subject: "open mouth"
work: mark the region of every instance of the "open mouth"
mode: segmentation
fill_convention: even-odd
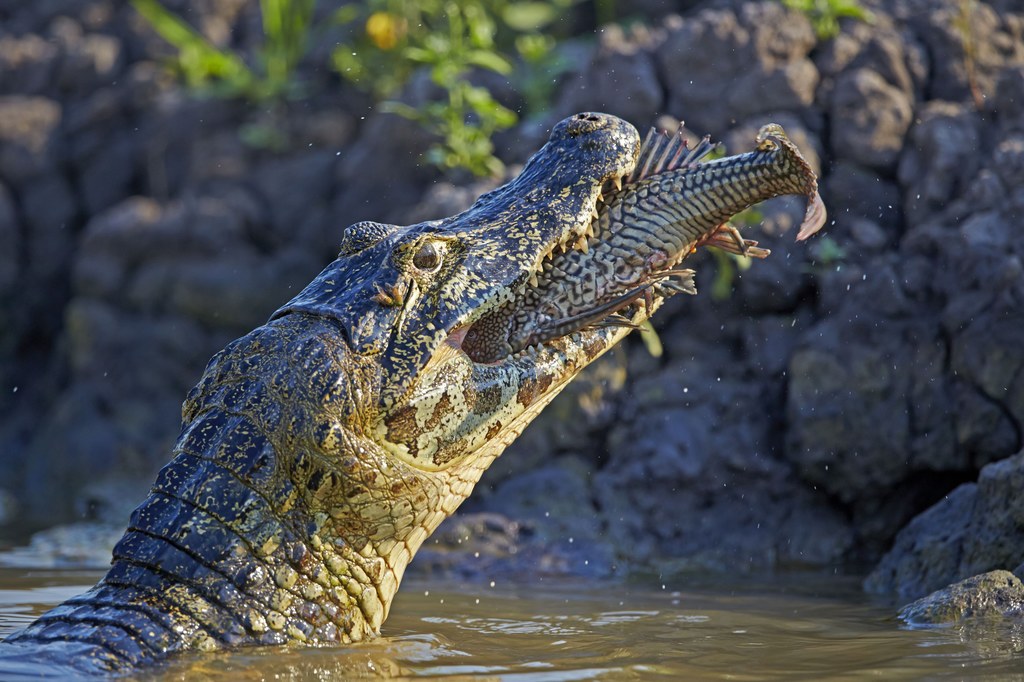
[[[612,328],[632,328],[653,311],[656,300],[678,293],[696,293],[692,271],[678,265],[702,244],[746,255],[765,258],[769,252],[744,239],[727,221],[737,213],[765,199],[784,194],[804,195],[807,199],[806,215],[796,238],[804,239],[821,228],[826,214],[817,190],[817,177],[781,128],[770,123],[758,132],[757,151],[712,161],[701,161],[714,148],[706,138],[690,148],[682,134],[649,134],[641,147],[636,164],[629,172],[606,179],[594,199],[589,218],[554,241],[520,280],[509,300],[452,331],[446,344],[462,350],[474,363],[495,364],[539,353],[556,340],[580,333]]]
[[[569,320],[560,316],[557,306],[546,305],[543,296],[544,284],[565,275],[565,264],[572,254],[586,255],[595,239],[595,226],[608,198],[625,187],[628,173],[606,179],[594,199],[589,217],[554,240],[520,279],[509,301],[486,312],[474,321],[455,328],[446,340],[448,345],[461,349],[473,362],[481,364],[495,364],[537,354],[541,351],[545,342],[566,336],[598,322],[627,304],[616,307],[600,306],[602,310],[591,315],[587,319]],[[525,343],[514,343],[513,333],[517,320],[528,317],[544,324],[561,324],[560,332],[542,340],[535,339]]]

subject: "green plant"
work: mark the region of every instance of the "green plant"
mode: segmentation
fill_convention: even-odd
[[[783,4],[790,9],[804,14],[810,21],[819,40],[827,40],[833,38],[839,34],[840,30],[839,20],[843,18],[851,18],[870,23],[874,21],[874,16],[870,11],[860,5],[858,0],[782,0]]]
[[[733,254],[714,247],[710,247],[716,266],[715,276],[711,288],[711,296],[713,300],[720,301],[730,298],[737,273],[749,269],[752,261],[750,257]]]
[[[639,326],[639,335],[649,355],[655,358],[659,358],[663,355],[664,351],[663,345],[658,334],[649,319],[643,321]]]
[[[714,258],[716,266],[715,278],[712,283],[711,292],[712,298],[717,301],[724,300],[730,297],[735,279],[738,273],[745,271],[751,267],[752,261],[750,257],[730,253],[712,246],[708,247]],[[761,223],[764,219],[763,213],[756,208],[750,207],[735,216],[729,221],[739,229]]]
[[[505,58],[493,50],[494,24],[479,5],[447,2],[444,9],[443,20],[446,30],[430,34],[422,45],[410,45],[404,51],[405,56],[414,62],[428,66],[432,82],[446,93],[446,100],[429,102],[418,108],[396,101],[387,101],[382,104],[383,109],[416,121],[442,139],[428,151],[427,159],[432,163],[444,168],[465,168],[478,175],[499,174],[504,167],[493,153],[492,133],[515,125],[517,118],[515,113],[498,103],[487,89],[470,83],[467,76],[473,68],[480,68],[501,74],[509,74],[513,68]]]
[[[438,141],[428,152],[428,161],[444,169],[465,168],[479,175],[500,173],[504,165],[494,156],[491,135],[516,123],[518,115],[500,104],[486,87],[469,81],[475,71],[488,71],[517,79],[527,103],[527,111],[535,111],[547,103],[559,65],[552,38],[539,30],[555,20],[572,0],[553,0],[549,2],[512,2],[508,0],[371,0],[360,8],[348,6],[335,15],[335,21],[348,25],[352,36],[332,53],[333,67],[345,78],[372,93],[383,109],[414,120],[438,137]],[[390,100],[410,79],[415,69],[426,67],[433,82],[441,97],[418,107]],[[519,68],[515,69],[512,53],[519,55]]]
[[[253,70],[242,57],[230,50],[219,48],[179,17],[165,8],[158,0],[131,0],[133,6],[158,34],[178,50],[173,64],[189,88],[202,93],[225,97],[241,97],[254,100],[265,100],[295,94],[299,87],[293,77],[295,67],[306,52],[316,0],[260,0],[265,43],[256,56],[260,68]]]
[[[846,251],[834,238],[829,235],[822,235],[816,242],[814,250],[814,258],[823,266],[830,266],[842,262],[846,257]]]

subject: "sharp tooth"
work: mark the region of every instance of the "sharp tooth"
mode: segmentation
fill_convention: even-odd
[[[592,210],[592,214],[591,216],[592,220],[597,220],[599,219],[599,215],[595,206]]]
[[[588,252],[588,245],[586,236],[581,236],[577,241],[575,245],[577,249],[578,249],[585,254]]]
[[[538,287],[539,283],[538,278],[536,273],[531,273],[529,279],[531,286],[535,288]]]
[[[622,177],[618,176],[612,177],[617,191],[621,191],[622,185]]]
[[[603,193],[603,186],[599,191],[597,198],[597,202],[604,202],[605,200]]]

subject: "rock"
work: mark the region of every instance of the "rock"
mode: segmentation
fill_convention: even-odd
[[[22,247],[21,238],[21,232],[12,197],[8,189],[0,182],[0,301],[7,301],[8,297],[14,294],[14,289],[21,266],[19,255]],[[10,329],[10,324],[0,324],[0,326],[5,332]]]
[[[1005,129],[1018,132],[1024,130],[1024,70],[1019,68],[1005,67],[1000,72],[998,78],[992,103],[992,109],[1000,124]]]
[[[930,476],[962,476],[971,470],[970,457],[955,448],[954,434],[955,414],[951,389],[943,373],[949,356],[938,329],[924,318],[897,319],[873,318],[859,312],[860,320],[846,317],[851,309],[864,310],[852,302],[809,331],[793,354],[788,371],[786,452],[803,478],[855,510],[855,523],[864,538],[870,538],[876,549],[923,505],[934,500],[936,481]],[[865,300],[878,299],[866,291]]]
[[[593,499],[590,483],[592,463],[575,456],[567,456],[529,469],[500,483],[487,499],[486,508],[515,520],[520,526],[532,530],[526,542],[521,542],[517,551],[540,553],[549,570],[558,567],[558,572],[576,575],[605,576],[612,574],[615,561],[615,547],[609,542]]]
[[[662,108],[663,87],[659,80],[654,61],[649,52],[652,37],[644,31],[634,31],[630,36],[619,26],[611,25],[601,29],[599,45],[588,65],[562,89],[556,109],[566,115],[580,111],[601,111],[613,114],[633,122],[644,130],[652,113]]]
[[[155,234],[164,212],[163,207],[153,199],[142,197],[132,197],[93,217],[84,228],[78,256],[73,269],[72,281],[75,291],[82,295],[99,298],[117,298],[127,283],[128,274],[145,255],[146,244],[155,244],[158,251],[168,246]]]
[[[80,569],[107,569],[110,564],[113,547],[124,533],[124,522],[113,524],[90,522],[80,522],[72,524],[58,526],[33,534],[28,545],[0,553],[0,566],[17,568]]]
[[[737,11],[710,9],[704,10],[691,17],[666,19],[667,37],[655,52],[662,73],[666,74],[668,94],[667,111],[686,120],[692,129],[720,135],[737,121],[759,113],[800,109],[812,103],[818,79],[817,70],[807,56],[815,43],[813,31],[804,15],[788,11],[776,3],[748,3],[741,4]]]
[[[900,612],[900,618],[913,625],[959,624],[966,620],[991,618],[995,617],[1015,619],[1024,618],[1024,585],[1014,574],[1004,570],[997,570],[975,576],[941,589],[906,606]]]
[[[378,114],[370,117],[360,132],[358,140],[342,154],[337,169],[336,183],[339,189],[334,202],[334,212],[340,224],[347,225],[363,220],[394,222],[418,200],[424,188],[437,178],[438,172],[422,158],[433,141],[427,132],[391,114]],[[396,163],[403,168],[402,174],[395,174],[394,170]]]
[[[269,213],[268,220],[267,240],[262,246],[267,249],[308,245],[311,251],[319,257],[333,256],[343,225],[334,225],[334,235],[330,242],[330,250],[324,253],[323,235],[305,233],[302,229],[314,225],[309,220],[311,214],[318,206],[329,205],[329,199],[333,192],[334,169],[337,158],[332,150],[300,153],[290,157],[269,160],[252,170],[254,182],[261,196],[261,206]],[[291,178],[295,184],[280,182],[281,177]],[[302,193],[294,191],[295,186],[303,187]]]
[[[13,524],[15,520],[18,509],[18,504],[15,495],[7,490],[0,488],[0,526]]]
[[[1008,301],[1002,301],[979,314],[964,326],[954,332],[950,355],[951,369],[959,380],[975,387],[1002,410],[1017,425],[1024,423],[1024,350],[1017,341],[1024,322],[1024,316],[1018,306]],[[1024,275],[1018,270],[1016,278],[1019,284],[1024,279]],[[1001,456],[1008,456],[1011,452],[1003,452]]]
[[[948,102],[934,101],[926,104],[910,132],[909,141],[899,162],[898,175],[903,191],[903,204],[908,223],[915,225],[946,206],[950,197],[957,196],[963,189],[968,179],[976,173],[980,165],[978,151],[981,143],[978,117],[965,106]]]
[[[57,140],[61,118],[61,105],[55,101],[47,98],[16,95],[0,96],[0,179],[19,186],[35,176],[52,168],[57,152]]]
[[[111,35],[96,33],[83,34],[82,27],[75,21],[67,17],[60,17],[51,26],[50,30],[55,40],[62,48],[63,56],[56,71],[54,85],[66,92],[83,93],[90,93],[116,80],[119,72],[123,67],[122,45],[119,39]]]
[[[845,71],[837,80],[831,103],[831,143],[837,157],[880,170],[886,170],[895,166],[903,146],[903,141],[912,121],[913,111],[912,95],[889,84],[875,71],[862,68]]]
[[[139,146],[134,135],[124,134],[108,140],[93,156],[85,160],[79,173],[78,183],[84,208],[88,215],[93,215],[108,208],[131,193],[131,189],[136,181],[138,166]]]
[[[498,575],[506,576],[521,567],[516,563],[521,543],[528,540],[531,531],[516,522],[496,513],[458,513],[444,521],[418,551],[415,560],[409,565],[409,574],[433,578],[457,576],[463,578],[490,579]]]
[[[970,455],[973,466],[979,468],[989,463],[1005,457],[1008,452],[1014,452],[1020,445],[1017,425],[1000,403],[986,396],[975,386],[965,381],[957,380],[953,386],[956,403],[955,410],[956,418],[956,433],[958,448]]]
[[[599,541],[601,529],[591,497],[589,478],[591,474],[590,465],[581,458],[562,457],[551,463],[527,470],[520,475],[500,483],[489,498],[488,507],[514,519],[527,522],[534,528],[540,537],[548,541],[560,541],[572,538],[577,542],[592,543]]]
[[[33,34],[9,35],[0,36],[0,73],[4,74],[0,87],[1,94],[42,95],[51,85],[59,56],[59,52],[56,45],[40,36]]]
[[[822,183],[821,190],[831,220],[842,221],[858,218],[873,220],[892,238],[900,233],[904,223],[903,207],[905,195],[901,194],[899,187],[874,171],[848,161],[841,160],[836,162]]]
[[[865,585],[870,592],[893,593],[904,599],[913,599],[968,576],[1002,567],[1014,567],[1024,561],[1024,500],[1019,493],[1024,487],[1024,451],[1012,457],[987,465],[982,469],[977,482],[962,485],[946,498],[917,517],[900,532],[893,546],[867,579]]]
[[[824,43],[816,53],[814,59],[822,77],[818,101],[827,102],[834,96],[838,78],[845,73],[866,68],[882,77],[887,84],[906,94],[910,100],[920,99],[926,86],[929,73],[929,59],[927,51],[912,32],[897,27],[885,13],[876,13],[874,22],[854,21],[845,23],[840,34],[833,39]]]
[[[21,210],[28,228],[26,236],[27,258],[26,277],[38,285],[52,286],[55,280],[63,280],[70,267],[78,224],[79,207],[72,186],[62,175],[57,173],[48,173],[27,184],[20,192]]]
[[[874,251],[879,251],[890,245],[892,241],[892,235],[886,233],[886,232],[876,221],[860,218],[862,219],[852,219],[848,222],[851,235],[858,245],[867,250]]]
[[[940,100],[966,100],[973,97],[990,98],[995,94],[996,77],[1004,65],[1013,64],[1018,68],[1024,64],[1024,19],[1019,12],[1000,12],[986,3],[965,5],[949,0],[935,4],[924,11],[910,14],[907,21],[932,56],[933,71],[929,85],[930,98]]]
[[[712,359],[720,344],[706,335],[699,335],[703,347],[694,360],[671,366],[633,386],[628,404],[613,424],[607,440],[608,463],[593,475],[593,489],[607,533],[626,565],[669,562],[665,570],[703,569],[768,570],[782,564],[838,561],[853,544],[849,526],[815,492],[799,483],[790,467],[777,457],[772,438],[776,416],[770,406],[776,398],[761,381],[743,381],[720,360]],[[701,367],[713,367],[725,376],[710,374]]]

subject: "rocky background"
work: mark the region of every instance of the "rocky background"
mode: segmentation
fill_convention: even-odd
[[[564,48],[576,58],[548,112],[496,138],[500,156],[519,164],[541,145],[554,121],[580,110],[601,110],[622,116],[642,128],[677,117],[740,152],[763,122],[779,121],[819,168],[830,219],[821,237],[796,245],[800,200],[768,203],[758,239],[775,253],[735,276],[725,297],[708,295],[722,264],[706,253],[693,257],[702,296],[676,297],[656,319],[665,354],[656,359],[633,337],[558,400],[493,467],[460,513],[413,564],[421,571],[618,574],[628,571],[767,570],[799,566],[871,570],[868,588],[909,598],[995,567],[1024,573],[1024,246],[1024,12],[1014,0],[867,2],[875,21],[845,20],[836,39],[818,40],[807,18],[774,2],[634,2],[615,3],[619,14],[643,21],[579,36]],[[342,227],[365,218],[402,223],[452,214],[494,183],[451,183],[420,159],[431,139],[413,124],[374,110],[367,99],[333,77],[314,49],[302,72],[314,86],[306,99],[269,108],[189,96],[159,65],[171,51],[124,2],[112,0],[0,0],[0,519],[15,540],[34,529],[88,519],[121,527],[165,459],[178,432],[181,400],[215,350],[264,321],[332,259]],[[183,0],[168,4],[217,42],[243,49],[260,39],[255,3],[238,0]],[[239,130],[254,125],[277,131],[287,144],[276,152],[245,144]],[[495,94],[509,107],[521,106],[521,95],[499,83]],[[424,95],[414,87],[404,97],[415,105]]]

